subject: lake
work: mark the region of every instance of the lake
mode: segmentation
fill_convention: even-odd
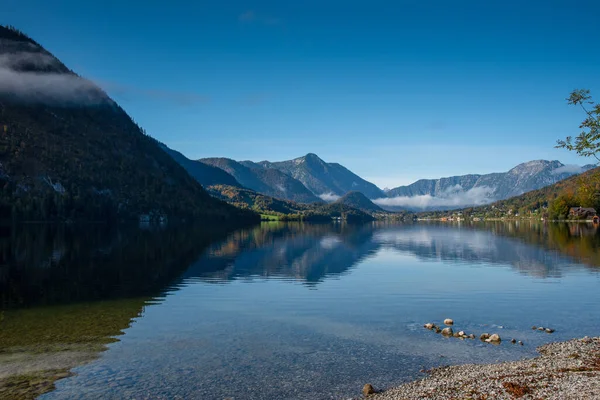
[[[358,397],[365,382],[383,388],[424,376],[421,370],[440,365],[502,361],[534,356],[537,345],[597,334],[600,330],[600,233],[595,225],[512,222],[445,224],[312,224],[271,222],[250,228],[231,231],[206,227],[166,228],[119,228],[96,225],[83,228],[38,225],[3,228],[0,233],[0,299],[3,309],[0,322],[0,394],[40,393],[42,399],[189,399],[344,399]],[[455,319],[454,331],[499,333],[503,340],[499,347],[474,340],[447,339],[423,328],[425,322],[441,323],[445,317]],[[553,335],[531,329],[532,325],[555,328]],[[510,344],[511,338],[524,341],[524,346]]]

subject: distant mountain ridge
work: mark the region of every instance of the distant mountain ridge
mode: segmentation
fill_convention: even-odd
[[[279,199],[303,203],[317,202],[321,200],[331,203],[341,200],[340,204],[371,212],[392,211],[407,211],[444,210],[457,209],[469,206],[477,206],[512,197],[553,184],[569,177],[593,168],[593,165],[580,166],[566,165],[558,161],[536,160],[520,164],[506,172],[485,174],[472,174],[434,179],[423,179],[409,185],[383,191],[337,163],[327,163],[313,153],[287,161],[274,162],[268,161],[255,162],[251,161],[237,161],[226,158],[206,158],[198,161],[220,169],[231,176],[239,185],[225,181],[226,176],[212,181],[209,185],[221,185],[245,187],[261,194]]]
[[[458,199],[463,203],[451,204],[445,207],[440,205],[443,201],[431,201],[440,209],[485,204],[512,197],[553,184],[594,167],[592,164],[581,167],[563,165],[560,161],[535,160],[520,164],[505,173],[473,174],[435,179],[422,179],[410,185],[398,187],[390,190],[386,193],[388,198],[398,198],[397,205],[402,205],[402,198],[417,198],[421,196],[428,196],[439,199]],[[381,201],[380,203],[391,205],[391,201]],[[413,205],[412,209],[423,209],[427,207],[417,207]]]
[[[286,161],[275,162],[265,161],[253,164],[261,166],[264,168],[272,168],[277,169],[298,180],[314,194],[324,199],[332,199],[338,196],[342,196],[351,191],[357,191],[363,193],[367,198],[374,199],[384,196],[383,191],[373,184],[365,180],[338,163],[328,163],[324,161],[315,154],[310,153],[305,156]]]
[[[515,217],[516,216],[541,218],[546,216],[564,218],[570,207],[582,206],[587,207],[595,207],[598,211],[600,207],[600,199],[593,193],[600,193],[600,167],[594,167],[579,175],[575,175],[551,185],[516,196],[480,206],[465,208],[461,210],[472,217],[487,218]],[[430,211],[419,213],[420,217],[436,217],[451,216],[454,211]],[[564,200],[562,205],[563,209],[561,215],[556,215],[556,209],[550,209],[554,202],[559,201],[561,197],[569,198],[570,202]],[[587,200],[579,198],[582,193]]]
[[[281,199],[302,203],[307,203],[322,202],[322,200],[309,191],[303,184],[292,177],[276,169],[271,168],[253,167],[249,166],[248,163],[241,163],[231,159],[225,158],[205,158],[197,161],[208,165],[219,168],[231,175],[243,186],[247,188],[266,195]]]
[[[208,192],[214,197],[242,209],[249,209],[262,214],[274,215],[283,220],[329,221],[333,218],[338,218],[347,221],[360,222],[372,221],[374,212],[383,212],[360,192],[350,192],[335,202],[327,204],[314,196],[299,182],[278,170],[264,167],[248,161],[240,162],[225,158],[208,158],[197,161],[190,160],[180,153],[161,144],[161,148],[181,165],[199,182],[203,184]],[[317,201],[307,203],[269,195],[265,192],[272,190],[270,185],[277,185],[277,181],[294,190],[287,191],[282,189],[283,193],[290,192],[301,193],[300,198],[306,198],[306,193]],[[232,185],[221,183],[206,184],[218,181],[233,180],[236,184]],[[246,184],[241,186],[231,173],[237,177]],[[264,192],[260,192],[247,186],[253,186]]]

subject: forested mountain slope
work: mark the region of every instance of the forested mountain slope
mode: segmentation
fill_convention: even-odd
[[[10,28],[0,27],[0,188],[0,201],[4,218],[11,216],[23,219],[83,219],[108,220],[137,217],[141,214],[218,219],[255,219],[254,214],[239,210],[209,196],[198,183],[128,116],[126,112],[95,84],[78,76],[37,43],[20,32]]]

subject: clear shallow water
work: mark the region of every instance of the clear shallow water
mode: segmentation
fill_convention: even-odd
[[[518,359],[535,355],[535,347],[548,342],[599,334],[600,270],[597,259],[600,237],[593,226],[501,224],[467,226],[451,225],[313,225],[269,223],[252,229],[239,230],[226,237],[194,239],[194,234],[148,233],[128,242],[128,251],[119,250],[125,234],[98,235],[103,238],[116,236],[110,251],[100,238],[89,249],[103,248],[106,260],[122,277],[134,262],[137,266],[131,276],[99,284],[93,273],[77,285],[85,286],[94,281],[97,300],[72,294],[66,303],[89,301],[95,304],[104,297],[129,299],[155,291],[153,296],[141,297],[136,307],[128,300],[131,322],[115,324],[114,341],[95,361],[74,368],[75,376],[56,382],[56,391],[43,395],[43,399],[87,398],[185,398],[224,399],[345,398],[357,396],[366,381],[383,388],[422,376],[419,370],[440,365]],[[449,316],[455,320],[455,329],[477,334],[497,332],[506,340],[498,347],[475,340],[446,339],[421,327],[426,322],[440,322]],[[551,335],[531,330],[532,325],[549,326],[557,330]],[[78,271],[77,267],[54,262],[49,267]],[[521,347],[508,342],[513,337],[526,343]],[[82,256],[73,258],[88,266],[91,260]],[[46,306],[47,311],[62,315],[54,306]],[[72,247],[74,239],[63,241],[64,248]],[[150,292],[136,290],[137,281]],[[115,313],[101,308],[99,315]],[[55,246],[47,246],[56,259]]]

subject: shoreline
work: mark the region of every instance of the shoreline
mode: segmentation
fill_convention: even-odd
[[[365,397],[371,400],[454,399],[486,400],[497,399],[533,399],[580,400],[600,398],[600,337],[590,338],[586,337],[562,342],[554,342],[538,347],[539,356],[534,358],[508,362],[485,364],[471,364],[439,367],[427,371],[430,376],[379,392]]]

